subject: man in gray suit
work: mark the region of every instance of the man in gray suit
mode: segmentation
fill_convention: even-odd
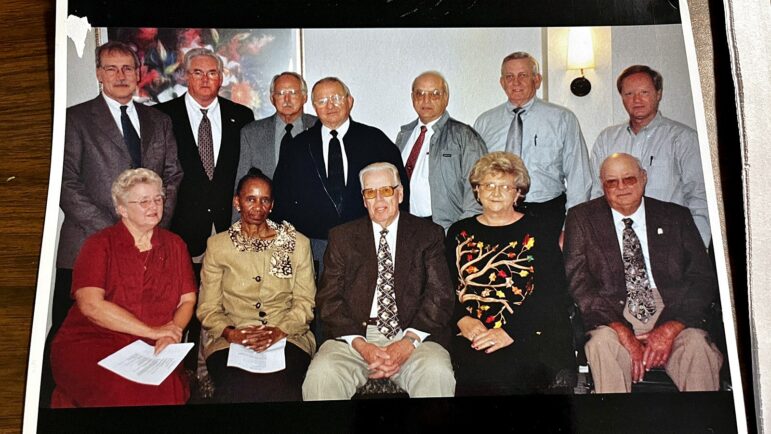
[[[272,178],[283,146],[295,136],[309,128],[317,121],[315,116],[303,113],[303,107],[307,100],[307,86],[302,76],[294,72],[283,72],[273,77],[270,87],[270,100],[276,109],[276,113],[269,117],[251,122],[241,129],[241,149],[238,170],[236,176],[236,183],[246,174],[251,167],[259,168],[263,173]],[[234,215],[234,221],[239,216]]]
[[[63,173],[60,204],[64,217],[58,247],[56,284],[54,293],[52,334],[56,331],[71,306],[70,291],[73,264],[85,239],[96,232],[115,223],[118,219],[111,197],[111,185],[119,174],[129,168],[143,167],[154,171],[161,176],[166,191],[162,226],[167,227],[172,217],[176,201],[177,191],[183,175],[177,156],[177,147],[169,117],[153,108],[133,103],[133,98],[139,78],[139,60],[135,52],[122,42],[112,41],[96,48],[96,76],[102,87],[102,93],[94,99],[69,108],[66,118]]]
[[[469,126],[451,118],[446,110],[449,99],[449,86],[442,75],[435,71],[426,71],[414,79],[412,86],[412,104],[419,118],[401,127],[396,139],[396,145],[400,149],[409,180],[410,192],[410,212],[414,215],[430,219],[446,230],[457,221],[482,211],[476,200],[468,176],[473,164],[488,151],[481,136]]]

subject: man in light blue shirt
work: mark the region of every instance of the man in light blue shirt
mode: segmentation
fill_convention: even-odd
[[[507,102],[481,114],[475,122],[474,127],[486,143],[489,152],[502,151],[513,152],[522,158],[528,170],[532,184],[521,210],[538,216],[556,231],[562,230],[566,209],[589,200],[592,180],[587,148],[576,116],[566,108],[543,101],[535,96],[542,80],[537,61],[529,53],[515,52],[505,57],[502,62],[500,83],[508,98]]]
[[[711,236],[706,196],[698,138],[695,130],[661,115],[658,109],[663,89],[663,79],[660,73],[644,65],[634,65],[625,69],[618,78],[617,87],[626,110],[629,114],[629,122],[609,127],[600,133],[592,149],[592,167],[598,174],[600,165],[609,155],[619,152],[627,153],[639,159],[647,172],[649,181],[645,193],[649,197],[682,205],[690,210],[705,246],[710,244]],[[603,195],[599,177],[595,177],[592,192],[593,198]]]

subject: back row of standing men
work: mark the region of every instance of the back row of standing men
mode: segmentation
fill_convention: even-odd
[[[302,113],[309,94],[302,76],[288,71],[273,77],[269,96],[277,112],[271,117],[254,121],[252,111],[217,95],[224,76],[221,58],[206,49],[193,49],[184,57],[188,94],[152,108],[132,102],[141,69],[138,57],[127,45],[111,41],[96,50],[96,75],[103,92],[93,100],[68,108],[61,204],[65,216],[59,243],[53,320],[54,332],[68,310],[72,265],[85,238],[117,220],[109,189],[117,174],[130,167],[146,167],[160,174],[167,189],[163,224],[184,238],[194,262],[200,263],[209,235],[226,230],[231,223],[233,183],[253,166],[274,177],[275,206],[272,220],[288,220],[312,240],[314,259],[321,262],[329,229],[366,214],[361,198],[360,169],[373,162],[387,161],[398,167],[405,184],[405,204],[417,216],[430,218],[446,229],[455,221],[478,213],[479,208],[467,179],[470,168],[484,153],[505,150],[521,155],[533,181],[523,208],[547,220],[555,231],[562,230],[566,209],[603,194],[598,174],[600,163],[613,152],[626,152],[638,158],[648,173],[647,196],[688,206],[706,245],[710,240],[705,191],[696,132],[661,115],[657,108],[662,96],[662,76],[646,66],[636,65],[625,69],[616,83],[630,121],[606,129],[598,136],[590,158],[576,117],[570,110],[535,97],[542,79],[536,59],[520,51],[503,58],[500,81],[508,101],[480,115],[473,128],[450,117],[446,110],[451,89],[441,74],[432,70],[419,75],[412,84],[412,102],[418,118],[400,129],[395,146],[381,130],[350,119],[354,98],[341,79],[330,77],[319,80],[311,90],[311,101],[318,117]]]

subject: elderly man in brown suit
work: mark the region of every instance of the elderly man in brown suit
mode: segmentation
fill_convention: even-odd
[[[565,264],[571,293],[579,307],[590,337],[585,347],[597,393],[630,392],[632,382],[640,382],[649,369],[663,366],[680,391],[709,391],[719,389],[719,373],[723,358],[705,330],[710,303],[717,297],[717,283],[714,271],[692,216],[687,208],[643,196],[648,177],[637,159],[627,154],[612,154],[601,164],[600,175],[604,196],[571,208],[567,215],[565,235]]]
[[[320,316],[331,339],[324,343],[309,367],[303,387],[303,399],[308,400],[348,399],[370,378],[389,378],[412,397],[454,396],[455,381],[447,347],[449,340],[449,321],[453,306],[453,292],[443,252],[444,231],[441,227],[426,220],[398,211],[404,195],[397,168],[389,163],[374,163],[362,169],[359,175],[368,216],[334,228],[329,232],[329,244],[324,257],[325,265],[317,298]]]

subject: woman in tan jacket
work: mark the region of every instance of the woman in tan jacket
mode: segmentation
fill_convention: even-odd
[[[252,169],[239,181],[233,203],[242,217],[226,231],[209,238],[201,275],[201,287],[197,315],[207,333],[203,349],[208,371],[214,383],[216,400],[220,402],[253,402],[301,400],[301,386],[315,346],[314,336],[308,328],[313,316],[315,289],[313,266],[309,240],[287,222],[277,223],[267,219],[273,207],[271,180],[258,169]],[[287,344],[284,350],[286,368],[272,373],[253,373],[227,365],[231,345],[241,345],[253,351],[262,352],[285,339]]]

